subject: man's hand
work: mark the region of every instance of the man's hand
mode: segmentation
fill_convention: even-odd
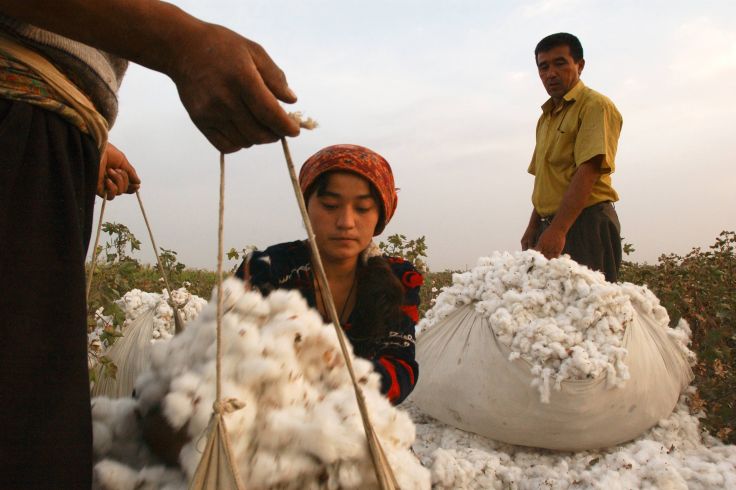
[[[101,159],[98,177],[97,195],[112,200],[117,196],[124,193],[131,194],[135,193],[140,187],[141,181],[133,167],[127,159],[125,155],[112,144],[108,143]]]
[[[273,61],[261,46],[219,25],[203,24],[191,42],[183,45],[175,57],[169,74],[176,85],[182,102],[196,126],[218,150],[228,153],[257,144],[275,142],[283,136],[295,136],[299,134],[299,126],[279,105],[278,100],[293,104],[298,99],[288,86],[284,73]]]
[[[600,178],[603,155],[597,155],[579,166],[574,175],[564,195],[559,208],[555,214],[550,225],[541,235],[535,247],[540,252],[549,259],[558,257],[562,252],[565,246],[567,233],[582,211],[592,191],[595,182]]]
[[[536,233],[540,224],[540,217],[536,210],[533,207],[528,224],[525,232],[521,239],[521,246],[523,251],[533,248],[535,244],[533,240]]]
[[[534,247],[533,239],[538,227],[538,225],[535,226],[534,224],[530,223],[527,228],[521,239],[521,246],[523,251],[527,250]]]
[[[534,249],[540,252],[548,259],[556,258],[560,256],[564,248],[566,241],[566,234],[551,226],[550,226],[540,236]]]

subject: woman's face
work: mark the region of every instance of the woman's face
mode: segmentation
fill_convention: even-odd
[[[379,207],[372,195],[368,181],[354,173],[336,172],[329,175],[326,188],[322,195],[318,195],[319,190],[315,190],[311,195],[307,204],[308,212],[314,231],[320,254],[324,260],[340,261],[355,258],[368,246],[371,241],[379,219]]]

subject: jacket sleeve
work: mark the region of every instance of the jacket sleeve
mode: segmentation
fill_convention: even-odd
[[[415,358],[415,327],[418,320],[419,292],[424,279],[411,263],[402,259],[389,258],[390,265],[395,275],[400,279],[405,292],[403,301],[401,318],[394,327],[389,330],[388,336],[381,341],[373,359],[375,370],[382,376],[382,391],[394,405],[401,403],[412,391],[418,378],[419,368]]]

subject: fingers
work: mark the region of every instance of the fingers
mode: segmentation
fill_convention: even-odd
[[[291,104],[297,102],[297,95],[289,88],[285,74],[276,64],[261,45],[252,41],[247,40],[250,45],[250,49],[253,57],[254,62],[266,86],[276,98],[284,102]]]
[[[128,184],[124,192],[130,194],[134,193],[140,189],[141,180],[137,173],[135,169],[126,159],[124,164],[122,170],[125,174],[128,180]]]
[[[101,159],[101,173],[98,179],[97,194],[101,197],[106,197],[109,201],[124,193],[134,194],[140,187],[141,181],[135,169],[130,163],[125,155],[109,142]]]
[[[108,200],[111,200],[127,191],[129,185],[129,181],[127,173],[121,170],[115,169],[107,169],[105,177],[105,191],[106,191]]]
[[[283,72],[273,61],[263,47],[221,26],[210,24],[198,33],[202,36],[198,42],[193,42],[185,57],[186,63],[175,63],[171,75],[178,89],[180,98],[195,125],[218,150],[229,153],[258,144],[271,143],[284,136],[295,136],[299,134],[299,123],[290,118],[279,102],[293,103],[297,98],[289,87]]]
[[[211,144],[217,148],[221,152],[227,154],[235,152],[242,148],[247,148],[253,145],[251,143],[243,144],[233,143],[233,141],[240,141],[239,137],[231,131],[228,132],[232,134],[227,135],[217,127],[211,126],[205,128],[200,127],[201,131]]]
[[[263,75],[260,71],[254,74],[254,78],[250,87],[246,87],[242,95],[242,99],[250,112],[260,124],[277,135],[277,137],[284,136],[297,136],[299,133],[299,127],[298,123],[289,117],[263,79]]]
[[[280,136],[262,126],[245,107],[239,117],[230,121],[222,121],[216,125],[213,121],[209,126],[202,129],[203,134],[218,150],[224,153],[231,153],[237,151],[242,148],[248,148],[254,145],[259,144],[271,143],[280,139]]]
[[[244,112],[240,118],[237,118],[232,121],[234,128],[245,140],[253,144],[262,144],[269,143],[279,140],[280,136],[267,128],[261,125],[250,112]]]

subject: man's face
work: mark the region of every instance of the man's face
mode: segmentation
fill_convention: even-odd
[[[539,76],[548,94],[556,101],[561,99],[578,82],[585,63],[584,58],[575,63],[571,55],[569,46],[565,45],[555,47],[547,51],[537,53],[537,63]]]

